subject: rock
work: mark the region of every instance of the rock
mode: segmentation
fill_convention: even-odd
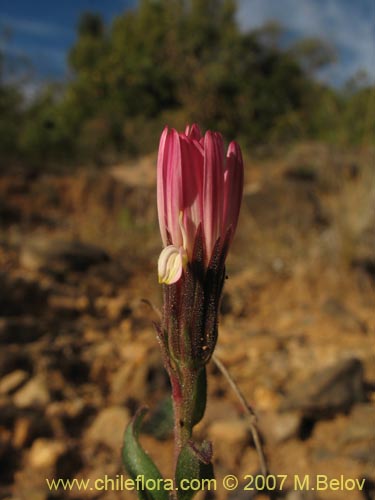
[[[375,256],[366,256],[364,257],[358,257],[353,259],[352,262],[353,267],[363,272],[368,275],[370,279],[374,282],[375,280]]]
[[[299,164],[301,165],[292,166],[286,169],[284,173],[286,179],[298,182],[305,182],[312,183],[318,181],[318,173],[313,165]]]
[[[47,297],[49,292],[37,282],[32,280],[27,280],[23,278],[14,278],[4,273],[0,273],[0,288],[1,292],[0,297],[0,316],[14,316],[22,314],[36,315],[42,308],[44,310]]]
[[[16,370],[11,372],[0,379],[0,394],[10,394],[18,389],[29,379],[29,375],[26,371],[22,370]]]
[[[276,391],[271,388],[264,385],[258,385],[254,390],[254,398],[253,396],[255,406],[258,410],[269,411],[275,411],[280,405],[280,395]]]
[[[14,371],[19,370],[26,371],[24,372],[32,373],[34,368],[34,362],[32,358],[31,353],[26,351],[22,345],[12,344],[14,345],[8,345],[6,349],[0,349],[0,377],[3,377]]]
[[[17,452],[13,447],[11,443],[11,433],[4,429],[1,429],[0,436],[0,496],[1,494],[1,486],[12,483],[14,478],[14,474],[20,463],[19,456]]]
[[[111,320],[116,320],[121,319],[127,317],[131,313],[131,309],[126,298],[122,296],[117,296],[115,297],[98,297],[95,302],[95,306],[99,313],[99,314],[103,314]]]
[[[301,417],[299,413],[295,412],[276,413],[272,412],[266,412],[258,416],[259,427],[266,441],[272,444],[278,444],[287,440],[298,437],[301,425]]]
[[[314,500],[317,498],[315,494],[313,492],[309,491],[289,491],[285,497],[285,500]]]
[[[339,437],[339,444],[344,448],[343,453],[353,459],[360,462],[368,463],[373,466],[375,466],[375,415],[374,406],[370,404],[363,404],[355,406],[349,417],[349,421],[347,426],[341,433]]]
[[[1,429],[3,430],[0,434],[0,460],[7,456],[7,452],[11,444],[11,434],[9,431]]]
[[[368,275],[369,278],[375,283],[375,233],[374,228],[375,220],[375,216],[372,216],[366,228],[362,232],[359,236],[356,247],[356,255],[352,259],[352,266],[357,269]]]
[[[310,376],[303,381],[293,386],[281,406],[282,411],[298,410],[302,412],[304,416],[315,418],[322,418],[330,416],[338,412],[344,412],[349,410],[355,403],[364,401],[365,395],[362,363],[357,359],[351,358],[338,362],[338,363]]]
[[[264,500],[258,496],[258,492],[254,491],[245,491],[244,489],[246,485],[242,484],[238,487],[237,491],[230,492],[227,497],[228,500],[253,500],[256,498],[260,500]]]
[[[92,266],[110,260],[107,254],[102,248],[75,240],[70,241],[59,238],[52,238],[48,236],[37,236],[25,242],[21,251],[20,258],[21,265],[30,270],[43,270],[62,271],[66,270],[77,271],[84,271]]]
[[[243,450],[249,444],[250,438],[250,431],[247,423],[243,420],[238,419],[219,420],[213,421],[208,430],[209,439],[212,440],[215,452],[220,458],[223,463],[228,470],[231,470],[239,465],[239,461]],[[227,450],[231,450],[230,454]]]
[[[29,382],[16,392],[13,398],[14,403],[19,407],[23,408],[35,406],[46,406],[50,399],[49,391],[48,390],[44,379],[39,376],[35,376],[37,377],[32,378]]]
[[[134,364],[124,364],[113,376],[111,386],[111,401],[116,404],[125,404],[130,397],[134,397],[136,394],[139,399],[144,399],[145,394],[144,379],[144,370],[139,369],[135,370]],[[140,392],[137,391],[139,387]]]
[[[124,471],[120,469],[118,463],[112,463],[107,460],[100,460],[98,465],[92,465],[93,468],[87,469],[74,474],[78,481],[87,481],[91,484],[95,484],[95,481],[101,478],[110,478],[116,481],[116,477],[122,477],[125,479]],[[81,489],[79,493],[79,500],[84,499],[91,500],[94,498],[100,498],[101,495],[97,491],[97,495],[93,496],[93,491]],[[116,495],[116,491],[111,491],[111,485],[116,483],[108,482],[108,491],[103,498],[110,500],[121,500],[121,495]]]
[[[21,416],[19,410],[16,409],[17,413],[13,428],[12,444],[15,449],[23,449],[29,446],[36,438],[45,437],[50,437],[52,434],[51,422],[45,417],[44,412],[40,411],[31,410],[22,411]]]
[[[93,405],[80,399],[75,399],[71,400],[53,401],[46,407],[46,416],[53,426],[55,435],[68,435],[74,438],[78,437],[86,427],[87,422],[91,419],[96,412]]]
[[[65,319],[75,319],[88,310],[89,306],[89,301],[87,296],[71,296],[65,295],[51,294],[48,301],[48,306],[53,312],[55,316],[64,318]]]
[[[21,218],[21,211],[15,207],[13,207],[8,204],[1,197],[0,200],[0,219],[3,226],[10,225],[10,224],[19,223],[19,222]]]
[[[243,291],[233,288],[230,294],[228,291],[224,291],[222,297],[220,304],[220,313],[225,316],[230,314],[236,317],[240,317],[245,315],[246,309],[248,306],[248,297],[241,293]]]
[[[14,343],[23,344],[35,341],[41,337],[44,332],[39,322],[34,318],[30,317],[22,317],[20,318],[0,318],[0,343]]]
[[[129,279],[134,270],[132,266],[132,262],[126,262],[129,268],[125,267],[122,263],[115,260],[110,261],[101,263],[95,266],[90,273],[92,277],[101,281],[116,287],[123,286]]]
[[[128,402],[129,398],[133,398],[139,401],[143,401],[147,399],[150,394],[157,396],[158,390],[164,394],[168,386],[168,381],[166,371],[162,365],[159,353],[155,350],[150,351],[149,347],[142,344],[128,344],[127,349],[127,358],[117,372],[113,376],[111,386],[111,401],[115,404],[124,404]]]
[[[363,333],[367,333],[367,325],[361,320],[351,311],[343,304],[335,298],[329,298],[323,305],[323,311],[337,320],[344,331],[353,332],[359,331]]]
[[[54,466],[42,466],[38,467],[26,466],[21,470],[17,474],[15,483],[12,489],[12,500],[48,500],[60,498],[70,498],[73,496],[65,492],[57,491],[49,488],[46,482],[46,477],[50,480],[55,479],[70,479],[76,475],[82,464],[77,462],[69,452],[59,455]],[[59,470],[59,463],[63,461],[70,469],[74,468],[70,476],[62,475]],[[73,490],[74,494],[73,498],[82,498],[79,492],[74,488]],[[90,498],[97,498],[92,495],[92,490]]]
[[[361,463],[367,464],[374,469],[375,467],[375,439],[373,439],[367,443],[362,442],[360,443],[356,443],[350,446],[346,451],[345,455],[354,460]]]
[[[12,488],[12,500],[48,500],[53,497],[46,484],[46,474],[40,474],[41,471],[30,467],[26,467],[18,471],[15,479],[15,483]],[[51,474],[48,470],[48,476]]]
[[[34,436],[33,421],[31,418],[21,417],[16,420],[14,427],[13,434],[13,438],[12,442],[15,448],[21,449],[31,442]]]
[[[40,438],[35,440],[29,452],[28,457],[28,465],[33,468],[48,468],[55,467],[58,460],[67,450],[67,444],[62,441],[43,439],[45,438]]]
[[[351,442],[363,440],[367,442],[375,438],[375,410],[373,405],[365,403],[367,404],[360,404],[355,406],[349,417],[349,422],[339,439],[341,443],[346,444]]]
[[[103,444],[115,451],[121,450],[124,431],[130,419],[130,415],[126,408],[118,406],[113,406],[104,409],[99,413],[89,428],[86,434],[86,438],[90,441]]]

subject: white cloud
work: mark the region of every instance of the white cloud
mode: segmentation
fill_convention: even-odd
[[[363,0],[355,2],[340,0],[321,1],[317,0],[238,0],[238,21],[242,29],[249,29],[261,26],[266,21],[272,19],[279,21],[281,25],[295,32],[300,36],[315,36],[320,37],[328,41],[337,48],[338,56],[338,62],[327,74],[329,79],[333,78],[340,83],[360,69],[365,69],[371,77],[375,79],[375,49],[374,32],[375,8],[373,3]]]

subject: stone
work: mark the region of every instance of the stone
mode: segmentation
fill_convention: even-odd
[[[11,432],[6,430],[2,428],[1,430],[0,437],[0,460],[1,460],[6,457],[8,451],[11,444]]]
[[[0,316],[8,317],[27,314],[34,315],[40,311],[45,309],[45,305],[49,291],[38,282],[32,280],[19,277],[15,278],[8,274],[2,273],[0,271],[0,288],[1,292],[0,297]]]
[[[58,478],[55,471],[50,468],[37,468],[29,466],[25,460],[26,466],[17,472],[15,483],[12,489],[12,500],[48,500],[55,497],[57,492],[50,491],[46,483],[46,478],[52,479],[53,478]]]
[[[361,320],[350,310],[342,303],[338,300],[334,298],[329,298],[323,305],[323,311],[330,316],[340,323],[341,328],[345,331],[351,332],[355,332],[359,331],[363,333],[367,333],[367,325]]]
[[[339,440],[342,444],[346,444],[357,441],[363,440],[367,442],[375,439],[375,410],[374,405],[366,403],[364,404],[360,404],[355,406],[349,417],[348,424],[340,436]]]
[[[74,438],[81,436],[83,430],[86,429],[86,424],[92,420],[92,418],[96,413],[94,405],[86,401],[77,398],[75,399],[67,399],[60,401],[54,401],[49,404],[46,409],[45,412],[46,417],[53,427],[54,435],[57,436],[61,436],[68,435]]]
[[[38,321],[32,317],[25,316],[20,318],[0,318],[0,343],[8,344],[12,343],[23,344],[38,340],[44,333],[43,329]]]
[[[33,421],[31,418],[24,417],[22,416],[16,420],[14,425],[13,436],[12,442],[15,448],[20,449],[27,445],[31,441],[34,436]]]
[[[10,433],[3,429],[0,429],[0,496],[1,494],[1,487],[12,483],[14,479],[14,475],[16,471],[20,464],[19,455],[16,451],[11,444],[11,439]]]
[[[293,386],[286,397],[280,408],[283,411],[297,410],[302,412],[304,416],[315,418],[324,418],[339,412],[343,412],[347,411],[356,403],[364,401],[365,397],[365,393],[363,377],[363,367],[361,361],[354,358],[350,358],[341,361],[318,372],[311,375],[303,381]]]
[[[16,344],[10,345],[5,349],[0,349],[0,378],[1,378],[15,371],[20,370],[30,373],[32,373],[34,368],[34,362],[31,350],[27,349],[27,351],[22,345]]]
[[[51,294],[48,300],[48,307],[53,310],[54,315],[59,316],[66,318],[70,318],[74,319],[88,310],[89,305],[89,301],[87,296],[74,296]]]
[[[375,283],[375,235],[374,228],[375,218],[373,215],[366,228],[362,232],[359,236],[358,241],[356,247],[356,255],[352,259],[352,266],[356,269],[368,275],[368,277]]]
[[[340,434],[338,438],[339,443],[343,448],[343,453],[348,456],[357,461],[370,464],[375,467],[375,414],[374,405],[364,404],[356,405],[348,418],[348,422],[346,426]]]
[[[33,378],[14,394],[13,399],[15,405],[21,408],[36,406],[46,406],[50,400],[49,392],[44,379],[39,376]]]
[[[317,498],[315,494],[313,492],[309,491],[289,491],[285,497],[285,500],[314,500]]]
[[[210,440],[212,440],[216,456],[219,456],[222,463],[229,470],[231,470],[239,465],[240,458],[243,451],[250,441],[250,430],[248,424],[243,420],[238,419],[218,420],[212,422],[208,430],[208,436]],[[230,453],[227,452],[231,449]]]
[[[13,427],[12,444],[16,450],[23,449],[31,445],[31,444],[35,439],[43,437],[50,437],[53,432],[50,420],[45,417],[43,409],[37,410],[33,409],[20,412],[16,409],[17,412],[15,421]]]
[[[0,394],[11,394],[22,386],[29,378],[29,373],[23,370],[16,370],[4,376],[0,380]]]
[[[259,428],[266,441],[272,444],[278,444],[298,436],[301,426],[301,415],[297,412],[287,412],[283,413],[267,412],[258,415],[258,420]]]
[[[47,439],[43,438],[37,438],[34,442],[31,448],[28,455],[28,465],[33,468],[37,468],[38,469],[55,467],[58,460],[62,455],[66,453],[67,449],[67,444],[62,441],[52,440]]]
[[[280,405],[280,395],[276,391],[271,388],[264,385],[259,385],[255,387],[253,399],[254,399],[254,404],[258,410],[269,411],[275,411]]]
[[[21,265],[30,270],[46,270],[61,271],[65,270],[78,271],[84,271],[92,266],[109,260],[109,257],[105,251],[99,247],[76,240],[65,240],[61,238],[54,238],[39,235],[26,241],[21,250],[20,257]]]
[[[130,397],[140,401],[145,401],[150,395],[157,396],[159,392],[165,393],[165,391],[168,387],[167,375],[161,361],[159,352],[155,350],[150,351],[148,347],[140,343],[138,344],[128,344],[126,347],[126,358],[122,366],[114,373],[111,384],[111,393],[110,397],[113,404],[121,405],[127,403]]]
[[[126,408],[119,406],[114,406],[104,409],[98,414],[86,433],[86,439],[92,442],[103,444],[115,451],[119,451],[122,446],[123,435],[126,427],[130,420],[130,416],[128,411]]]
[[[346,449],[345,455],[354,460],[361,463],[368,464],[374,471],[375,465],[375,439],[374,439],[367,443],[362,442],[353,444]]]
[[[118,320],[130,315],[131,309],[126,298],[122,296],[110,297],[102,297],[97,298],[95,305],[99,313],[103,314],[111,320]]]

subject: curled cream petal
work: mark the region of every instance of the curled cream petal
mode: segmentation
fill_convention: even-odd
[[[186,267],[187,259],[186,251],[181,247],[177,247],[173,245],[169,245],[163,249],[159,257],[158,264],[158,274],[159,284],[163,283],[169,285],[177,282],[180,278],[182,274],[183,269]]]

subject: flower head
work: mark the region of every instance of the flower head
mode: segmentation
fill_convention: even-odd
[[[222,247],[222,252],[226,252],[228,247],[224,242],[231,243],[237,224],[242,196],[243,184],[243,162],[240,148],[236,142],[231,142],[225,156],[223,139],[220,133],[208,131],[203,137],[196,124],[187,127],[184,133],[179,133],[173,129],[165,128],[160,139],[157,170],[157,196],[159,224],[164,247],[159,258],[158,270],[160,283],[171,284],[176,283],[181,277],[184,269],[188,262],[192,262],[197,234],[201,231],[205,266],[208,267],[217,244]]]

